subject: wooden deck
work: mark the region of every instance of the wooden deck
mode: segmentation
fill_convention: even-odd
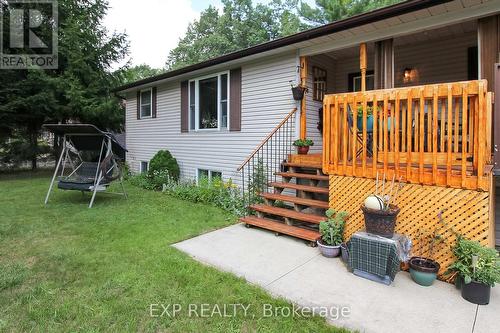
[[[487,92],[487,82],[483,80],[450,83],[330,95],[325,96],[324,105],[323,158],[323,171],[330,175],[339,175],[366,178],[376,178],[378,174],[416,184],[433,185],[486,191],[490,190],[492,93]]]

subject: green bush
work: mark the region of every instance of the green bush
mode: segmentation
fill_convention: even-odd
[[[165,180],[168,180],[167,177],[173,180],[178,180],[180,175],[180,170],[177,161],[171,154],[168,150],[161,150],[156,153],[156,155],[150,160],[148,174],[153,179],[157,178]]]
[[[145,189],[152,190],[162,189],[163,192],[174,197],[184,200],[196,203],[203,203],[210,204],[242,217],[245,213],[245,206],[239,190],[230,180],[226,182],[220,179],[213,179],[210,181],[205,178],[199,180],[198,185],[193,181],[175,181],[169,178],[159,186],[156,182],[161,177],[151,178],[149,175],[141,174],[130,178],[131,184]]]
[[[322,221],[319,228],[322,242],[326,245],[331,246],[337,246],[341,244],[343,240],[343,234],[347,216],[349,214],[346,212],[337,212],[331,208],[326,211],[326,215],[328,219],[327,221]]]
[[[494,288],[495,283],[500,283],[500,260],[498,251],[495,249],[482,246],[479,242],[466,239],[461,236],[460,235],[453,250],[453,252],[456,258],[455,262],[448,267],[448,273],[452,272],[456,272],[463,280],[467,284],[474,281],[489,285]]]
[[[236,215],[241,216],[245,214],[245,206],[238,188],[230,180],[226,182],[220,179],[212,179],[210,182],[206,177],[198,180],[198,185],[193,181],[181,181],[168,183],[164,188],[164,192],[170,195],[183,200],[199,203],[213,204],[215,206],[230,212]]]

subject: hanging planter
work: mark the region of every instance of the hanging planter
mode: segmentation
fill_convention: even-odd
[[[290,81],[292,93],[294,100],[298,101],[302,101],[304,97],[304,95],[307,91],[308,90],[307,87],[300,85],[302,84],[294,85],[292,81]]]

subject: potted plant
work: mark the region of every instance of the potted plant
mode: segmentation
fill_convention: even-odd
[[[409,267],[411,278],[418,284],[422,286],[431,286],[437,278],[437,274],[440,268],[440,264],[432,259],[435,247],[438,243],[442,242],[443,238],[436,230],[430,235],[426,237],[422,231],[419,232],[419,256],[412,257],[409,261]],[[428,251],[429,257],[424,257],[423,254],[424,244],[429,237]]]
[[[299,101],[300,101],[304,98],[304,94],[308,91],[307,87],[303,86],[301,85],[303,84],[294,84],[293,81],[290,81],[292,92],[294,100]]]
[[[373,107],[371,106],[367,106],[367,132],[372,132],[373,130]],[[363,107],[362,105],[358,105],[357,110],[357,129],[362,130],[363,128]]]
[[[308,153],[309,149],[309,147],[314,145],[314,142],[310,139],[304,138],[306,139],[299,139],[294,141],[293,145],[297,147],[298,149],[298,154],[300,154],[304,155]]]
[[[447,272],[455,274],[460,281],[461,293],[463,298],[472,303],[482,305],[489,304],[491,288],[500,281],[500,263],[498,251],[493,248],[484,247],[477,241],[468,240],[461,236],[458,236],[453,252],[456,258],[455,262],[449,267]]]
[[[340,252],[340,246],[343,240],[343,235],[345,224],[346,219],[348,214],[347,212],[337,212],[331,208],[326,211],[327,220],[320,223],[319,230],[321,235],[317,242],[320,251],[323,256],[330,258],[337,257]]]

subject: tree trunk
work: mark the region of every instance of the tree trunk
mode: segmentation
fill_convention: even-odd
[[[30,148],[31,154],[31,169],[36,171],[37,167],[38,145],[38,133],[37,126],[33,125],[29,127]]]

